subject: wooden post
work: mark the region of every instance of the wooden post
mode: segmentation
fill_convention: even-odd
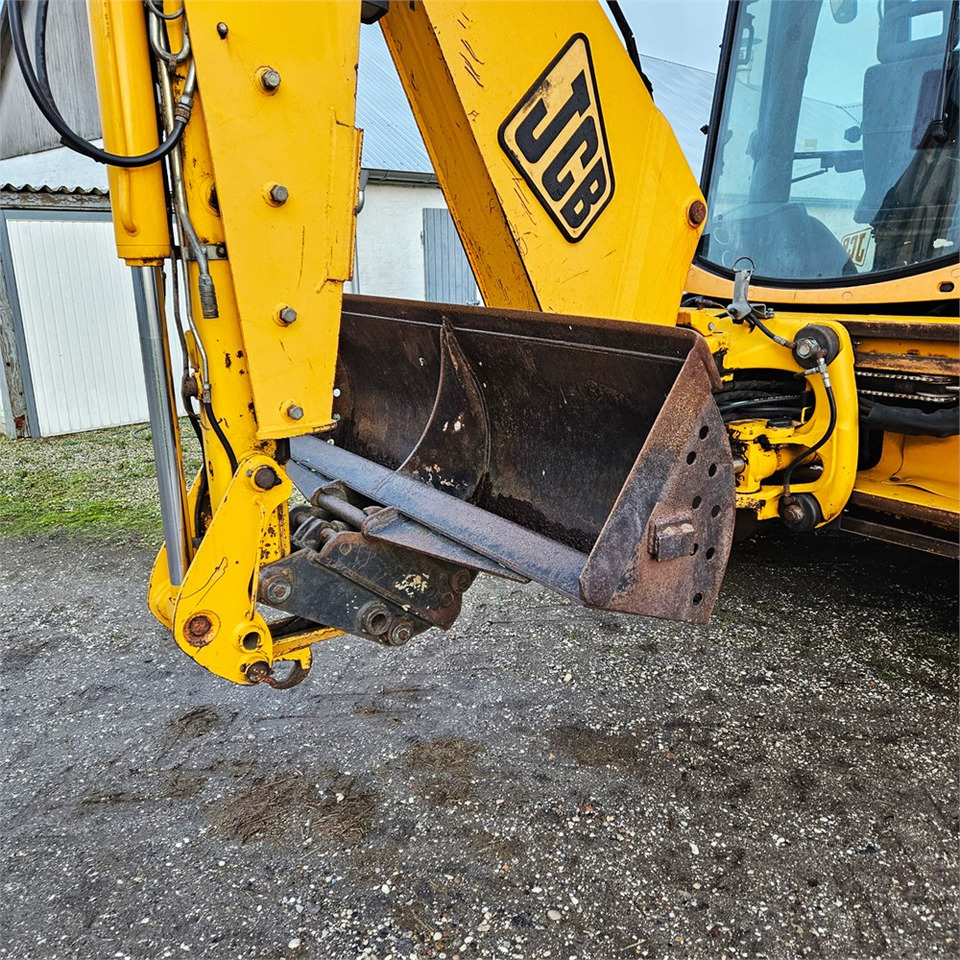
[[[2,379],[0,379],[0,403],[3,415],[3,433],[12,438],[23,438],[31,435],[26,398],[14,325],[13,309],[6,285],[5,272],[0,263],[0,361],[2,361]]]

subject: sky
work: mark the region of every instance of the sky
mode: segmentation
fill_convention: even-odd
[[[620,0],[622,8],[634,32],[639,53],[716,72],[727,4],[725,0]]]

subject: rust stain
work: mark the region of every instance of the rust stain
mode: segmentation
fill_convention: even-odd
[[[189,645],[199,649],[209,644],[214,638],[216,631],[210,617],[204,614],[197,614],[188,619],[184,625],[183,633],[184,639]]]

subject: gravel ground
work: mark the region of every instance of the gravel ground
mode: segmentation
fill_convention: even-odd
[[[582,610],[542,590],[482,578],[467,595],[464,614],[448,635],[432,632],[396,651],[344,637],[317,648],[313,676],[292,692],[232,687],[190,663],[145,612],[142,598],[151,555],[140,546],[53,535],[0,539],[0,592],[4,742],[2,958],[34,958],[511,958],[732,957],[930,958],[957,954],[957,570],[953,564],[828,532],[801,540],[773,534],[738,546],[713,622],[706,629]]]

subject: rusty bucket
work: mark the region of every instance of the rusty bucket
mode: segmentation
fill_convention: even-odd
[[[719,384],[713,360],[702,339],[691,330],[618,321],[346,296],[341,328],[335,408],[339,420],[332,433],[292,440],[289,474],[308,496],[335,483],[364,513],[363,536],[478,570],[535,581],[592,607],[705,623],[716,600],[732,540],[734,493],[730,447],[712,392]]]

